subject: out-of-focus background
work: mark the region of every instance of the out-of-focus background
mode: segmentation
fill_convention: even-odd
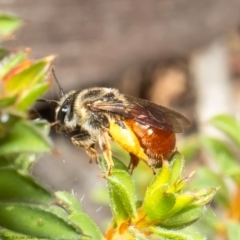
[[[18,48],[27,47],[33,49],[32,56],[37,58],[53,54],[57,56],[54,63],[56,74],[65,92],[70,90],[96,86],[116,87],[123,93],[129,94],[150,100],[180,112],[190,119],[193,125],[185,131],[185,136],[198,132],[210,132],[214,135],[218,133],[206,127],[207,120],[219,113],[227,113],[239,118],[240,100],[240,0],[224,0],[220,1],[206,0],[197,1],[187,0],[172,1],[168,0],[150,0],[146,1],[132,0],[113,1],[109,0],[102,1],[92,0],[87,1],[79,0],[58,1],[6,0],[0,0],[0,7],[1,11],[13,13],[24,19],[25,25],[15,34],[15,38],[4,43],[5,47]],[[51,185],[53,189],[67,190],[75,194],[82,203],[86,211],[104,228],[104,220],[110,216],[108,206],[103,204],[104,200],[100,190],[104,187],[104,181],[97,176],[101,174],[96,164],[88,164],[88,158],[84,152],[72,146],[70,140],[53,132],[53,137],[58,155],[44,157],[35,165],[34,172],[38,177]],[[54,114],[53,106],[39,103],[36,107],[43,117],[53,122]],[[57,86],[53,83],[52,88],[44,98],[51,99],[58,99],[60,95]],[[153,173],[143,165],[146,173],[146,178]],[[192,167],[197,166],[195,161]]]

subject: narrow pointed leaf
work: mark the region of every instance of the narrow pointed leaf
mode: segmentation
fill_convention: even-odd
[[[8,239],[20,240],[24,239],[25,240],[48,240],[50,239],[42,238],[36,238],[32,236],[29,236],[22,234],[17,233],[9,230],[3,229],[1,231],[0,229],[0,234],[1,240],[10,240]]]
[[[35,85],[28,91],[23,95],[21,96],[17,105],[16,108],[21,111],[28,109],[45,91],[49,88],[49,83],[47,82],[42,82],[44,83],[39,83]]]
[[[135,218],[137,210],[136,209],[136,199],[134,186],[130,175],[127,168],[122,162],[115,158],[113,158],[114,162],[114,168],[110,176],[106,175],[105,176],[108,186],[110,198],[110,202],[111,208],[115,221],[119,223],[129,217]],[[107,167],[106,162],[104,158],[99,158],[99,165],[104,173],[107,174]]]
[[[193,204],[195,206],[202,206],[210,202],[216,193],[218,189],[219,188],[208,188],[204,189],[201,189],[197,191],[195,191],[196,199]]]
[[[23,92],[27,91],[30,88],[43,80],[46,75],[47,72],[50,64],[53,59],[53,55],[49,57],[44,59],[33,64],[28,68],[21,72],[15,75],[7,81],[5,85],[6,91],[10,91],[12,95]]]
[[[146,198],[148,193],[152,195],[151,191],[152,192],[155,192],[160,187],[167,184],[169,185],[169,182],[171,178],[171,171],[169,163],[167,161],[163,161],[162,167],[158,174],[154,177],[153,181],[151,182],[148,188],[148,190],[146,194]]]
[[[20,63],[27,59],[28,55],[26,51],[20,51],[16,53],[13,53],[7,56],[3,59],[1,60],[0,65],[1,63],[0,74],[0,78],[4,78],[10,71]]]
[[[16,29],[20,27],[22,23],[22,20],[15,16],[11,15],[3,14],[4,13],[0,14],[0,35],[5,36],[7,36],[13,33]]]
[[[143,204],[143,209],[144,211],[147,215],[149,219],[154,220],[159,220],[165,217],[170,211],[173,207],[175,203],[175,198],[174,194],[166,192],[167,188],[167,185],[165,185],[160,187],[154,191],[147,189],[146,195]]]
[[[141,240],[148,240],[149,238],[149,237],[144,235],[142,232],[135,228],[130,226],[129,228],[129,232],[131,233],[134,238],[132,239]]]
[[[10,52],[6,49],[0,47],[0,61],[3,59],[5,58],[3,57],[6,57],[9,53]],[[2,63],[0,63],[0,64],[1,64]]]
[[[216,197],[215,195],[214,201],[216,201],[223,206],[229,206],[230,202],[230,199],[229,190],[224,181],[220,175],[215,173],[211,170],[207,168],[203,167],[199,168],[198,168],[193,182],[191,182],[191,186],[192,188],[201,189],[208,187],[217,187],[221,186],[221,187],[217,192]]]
[[[50,193],[44,188],[35,181],[34,181],[32,177],[23,173],[12,168],[0,168],[0,202],[20,202],[37,203],[48,204],[52,202],[52,198]]]
[[[108,188],[110,200],[110,205],[112,213],[114,220],[117,224],[118,225],[120,224],[129,217],[129,216],[120,198],[118,193],[115,188],[114,190],[114,185],[112,186],[109,182],[108,184]]]
[[[226,226],[227,234],[228,238],[226,239],[231,240],[235,240],[239,237],[236,236],[240,236],[240,226],[239,222],[230,221],[228,222],[227,222]]]
[[[8,107],[12,105],[16,102],[16,97],[15,96],[13,97],[0,98],[0,109],[2,109]]]
[[[57,191],[56,193],[55,191],[55,195],[60,205],[61,205],[70,213],[77,213],[82,212],[82,208],[79,202],[74,196],[67,192],[61,191]]]
[[[172,156],[170,160],[171,164],[171,179],[169,183],[170,184],[172,184],[176,182],[181,176],[184,165],[184,159],[182,155],[178,152],[175,152],[173,156]]]
[[[51,143],[49,139],[35,126],[29,122],[23,121],[19,121],[15,124],[14,124],[11,130],[8,134],[4,139],[0,140],[0,155],[18,153],[36,153],[49,152],[51,149]]]
[[[232,139],[239,148],[240,146],[240,134],[239,136],[240,128],[240,123],[238,122],[232,117],[228,115],[219,115],[211,119],[210,123],[222,131]]]
[[[9,133],[12,129],[15,123],[17,123],[20,119],[22,117],[14,114],[12,114],[5,112],[0,112],[0,142],[1,140],[1,139],[5,137],[7,133]]]
[[[175,204],[174,206],[168,214],[168,218],[169,217],[184,209],[189,207],[194,201],[196,198],[191,192],[187,192],[176,196]]]
[[[136,217],[136,199],[135,192],[132,180],[128,172],[123,171],[119,171],[113,170],[111,176],[107,176],[106,178],[108,183],[109,188],[111,188],[111,191],[114,191],[114,195],[118,196],[119,200],[121,201],[122,205],[129,216],[133,218]],[[113,205],[116,205],[118,201],[116,202],[112,202]]]
[[[211,137],[204,136],[206,137],[202,137],[200,142],[201,144],[204,148],[212,157],[216,162],[220,168],[221,172],[225,175],[227,175],[235,178],[238,179],[240,175],[240,167],[237,161],[236,160],[237,158],[230,147],[226,143],[221,140]]]
[[[0,203],[0,226],[3,228],[33,237],[40,238],[58,239],[79,240],[83,234],[74,228],[73,226],[57,216],[48,211],[36,206],[31,205],[19,204],[14,204]]]
[[[151,231],[157,235],[162,237],[166,240],[199,240],[204,240],[206,239],[202,236],[193,234],[189,234],[179,231],[174,230],[170,230],[158,227],[151,227]]]
[[[193,223],[199,219],[202,215],[204,211],[205,210],[201,207],[195,207],[197,208],[193,208],[187,211],[183,211],[182,213],[177,214],[172,217],[162,220],[159,224],[160,227],[172,229],[180,229],[192,224]]]
[[[94,221],[86,214],[82,212],[77,212],[79,213],[74,212],[76,213],[71,214],[69,218],[77,227],[79,227],[86,237],[86,239],[95,239],[101,240],[105,239],[100,230]]]

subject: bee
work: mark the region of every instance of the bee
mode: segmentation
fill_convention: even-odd
[[[190,124],[189,120],[179,113],[175,111],[149,101],[126,95],[113,88],[96,87],[80,90],[73,90],[65,95],[58,80],[54,77],[62,95],[57,104],[55,115],[56,120],[55,124],[59,132],[64,132],[70,135],[72,143],[79,148],[84,149],[90,158],[90,162],[98,159],[98,154],[94,147],[98,144],[107,163],[109,176],[114,166],[110,143],[112,139],[114,141],[130,154],[130,160],[129,169],[131,173],[141,160],[154,170],[157,167],[161,167],[162,161],[169,158],[176,149],[176,133],[182,132],[184,127]]]

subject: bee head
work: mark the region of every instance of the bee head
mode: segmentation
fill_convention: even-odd
[[[59,105],[56,109],[56,112],[55,117],[57,122],[63,127],[71,128],[76,126],[76,122],[74,118],[74,104],[76,93],[78,91],[71,91],[63,96],[60,100],[58,104]]]

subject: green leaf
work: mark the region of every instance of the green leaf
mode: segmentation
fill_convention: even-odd
[[[53,59],[53,55],[49,57],[41,60],[31,65],[31,66],[24,70],[19,73],[18,73],[13,76],[6,82],[5,87],[6,91],[11,93],[12,95],[19,94],[22,92],[26,92],[38,83],[42,82],[45,78],[50,64]]]
[[[129,217],[129,216],[119,196],[119,195],[111,184],[108,184],[108,188],[110,200],[110,205],[112,213],[114,220],[115,221],[117,225],[119,225],[125,220]]]
[[[130,175],[127,168],[122,162],[115,158],[113,158],[114,163],[114,167],[110,176],[106,175],[104,176],[107,181],[110,198],[110,204],[113,215],[116,222],[120,223],[128,218],[128,217],[135,218],[137,213],[136,206],[136,199],[134,186]],[[99,160],[99,165],[104,173],[106,174],[108,170],[107,165],[105,159],[101,157]]]
[[[205,205],[211,201],[213,197],[216,193],[219,188],[206,188],[204,189],[205,188],[197,190],[194,193],[196,197],[196,199],[193,203],[194,206],[201,206]]]
[[[211,119],[210,123],[220,130],[222,131],[234,141],[236,145],[240,148],[240,134],[239,136],[240,128],[240,124],[232,117],[228,115],[219,115]]]
[[[184,157],[184,158],[187,162],[194,159],[196,155],[199,151],[199,135],[196,134],[188,136],[183,142],[180,142],[180,146],[178,146],[178,148],[181,153]]]
[[[239,222],[230,221],[226,223],[227,230],[226,228],[227,232],[228,240],[236,240],[236,237],[239,236],[240,236],[240,226]]]
[[[15,96],[13,97],[0,98],[0,109],[2,109],[8,107],[12,105],[16,102],[16,97]]]
[[[9,51],[6,49],[0,47],[0,61],[9,54]],[[1,68],[0,70],[1,72]]]
[[[124,216],[126,211],[128,217],[135,218],[137,213],[136,206],[136,199],[134,186],[131,177],[128,172],[120,170],[117,170],[115,167],[112,172],[111,176],[106,176],[106,179],[108,184],[109,190],[112,194],[114,196],[115,196],[111,203],[111,208],[119,211],[124,211]],[[114,216],[118,217],[119,213],[120,212],[115,212]],[[124,210],[120,208],[122,208],[123,206]],[[119,202],[121,202],[120,206]]]
[[[3,59],[1,60],[0,65],[1,63],[0,74],[0,78],[2,78],[8,73],[18,64],[23,61],[27,59],[28,55],[26,51],[20,51],[16,53],[13,53],[7,56]]]
[[[221,187],[218,191],[214,199],[216,201],[224,207],[229,206],[230,202],[230,197],[228,188],[225,183],[223,177],[215,173],[211,170],[205,167],[201,167],[197,170],[194,181],[191,182],[191,187],[193,187],[197,189],[202,189],[206,187],[217,187],[221,186]]]
[[[203,207],[195,207],[197,208],[193,208],[187,211],[180,212],[172,217],[164,219],[159,224],[159,226],[163,228],[174,229],[180,229],[192,224],[194,222],[198,220],[202,215],[204,210]]]
[[[74,196],[67,192],[62,191],[58,191],[54,193],[56,197],[59,202],[59,204],[63,206],[69,213],[77,213],[82,212],[82,208],[79,202]]]
[[[148,190],[147,192],[151,195],[153,194],[150,192],[155,192],[158,188],[167,184],[169,185],[169,183],[171,179],[171,169],[169,164],[168,161],[163,161],[162,167],[161,168],[159,172],[153,179],[148,188]],[[148,195],[144,196],[147,197],[147,196]]]
[[[176,197],[175,204],[174,206],[168,214],[168,218],[169,217],[187,208],[193,203],[196,198],[196,196],[194,196],[194,194],[190,192],[185,192],[187,193],[183,193],[175,196]]]
[[[30,176],[25,173],[22,173],[22,172],[12,168],[0,168],[0,202],[18,202],[37,203],[48,204],[52,202],[52,198],[50,193],[44,188],[40,185]]]
[[[38,238],[59,239],[79,240],[82,235],[80,231],[76,229],[64,220],[42,208],[35,205],[17,204],[0,203],[0,226],[9,230],[29,236]]]
[[[129,232],[131,233],[134,238],[134,239],[139,240],[147,240],[150,238],[148,237],[147,237],[139,230],[134,227],[130,226],[129,228]]]
[[[39,83],[35,85],[30,89],[25,94],[21,96],[21,98],[18,103],[16,107],[18,110],[22,111],[27,109],[49,88],[49,83],[47,82],[42,82],[44,83]]]
[[[205,137],[201,137],[201,141],[200,142],[201,144],[205,149],[212,157],[216,162],[220,168],[222,174],[230,176],[235,178],[238,179],[240,175],[240,167],[237,161],[237,159],[233,152],[228,146],[228,145],[221,140],[211,137],[203,136]]]
[[[171,158],[170,160],[171,168],[171,178],[169,182],[169,184],[174,184],[181,176],[183,170],[184,164],[184,159],[182,155],[178,152],[175,152]]]
[[[163,185],[158,188],[159,189],[154,189],[154,191],[147,189],[145,197],[143,204],[143,209],[144,211],[147,215],[150,220],[154,220],[154,221],[163,219],[166,215],[167,216],[170,211],[173,207],[175,203],[175,198],[174,194],[165,192],[169,189],[167,185]]]
[[[24,240],[22,239],[27,240],[48,240],[50,239],[42,238],[36,238],[34,237],[21,234],[8,230],[4,229],[2,229],[1,228],[0,233],[1,240],[11,240],[9,239],[18,240]]]
[[[38,153],[49,152],[51,149],[51,143],[49,139],[32,123],[25,121],[21,120],[23,121],[19,121],[15,124],[13,126],[11,130],[6,137],[0,140],[0,155],[18,153]]]
[[[151,227],[151,232],[155,233],[157,235],[162,237],[166,240],[177,240],[204,240],[206,239],[202,236],[194,234],[188,234],[181,231],[174,230],[170,230],[158,227]]]
[[[2,138],[3,139],[6,135],[8,133],[11,131],[15,123],[19,121],[21,118],[22,117],[15,114],[11,114],[7,112],[2,111],[1,113],[0,111],[0,143]]]
[[[14,154],[0,157],[0,167],[13,167],[20,170],[27,172],[29,171],[33,164],[39,157],[37,154],[33,154]]]
[[[78,227],[80,228],[85,235],[85,236],[90,237],[87,239],[97,239],[99,240],[104,239],[104,238],[100,230],[94,221],[86,214],[82,212],[77,212],[79,213],[74,213],[70,215],[69,219]]]
[[[14,16],[9,15],[5,14],[1,13],[3,14],[0,14],[0,35],[7,36],[14,32],[15,30],[21,26],[22,22],[20,19]]]

